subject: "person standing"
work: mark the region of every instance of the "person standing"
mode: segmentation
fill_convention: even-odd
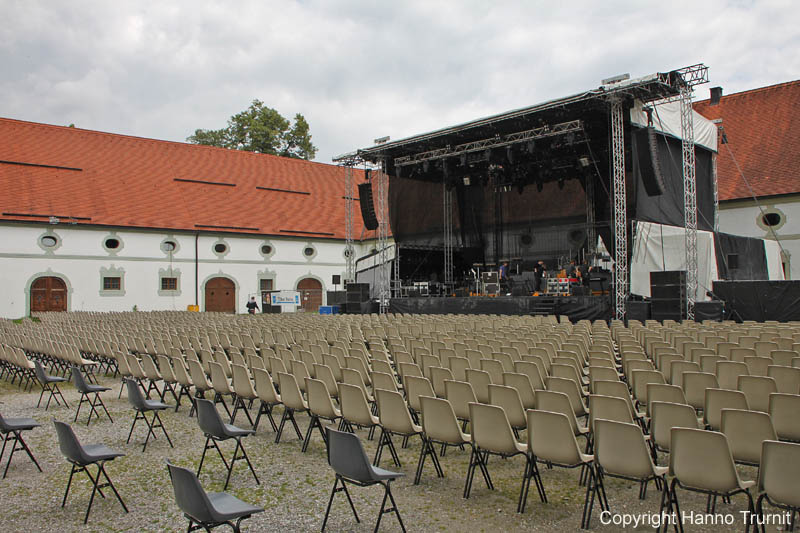
[[[540,259],[534,267],[534,276],[535,292],[542,292],[542,288],[543,280],[545,276],[546,272],[546,267],[543,261]]]
[[[250,300],[247,302],[246,306],[249,314],[255,314],[256,310],[259,309],[255,296],[251,296]]]

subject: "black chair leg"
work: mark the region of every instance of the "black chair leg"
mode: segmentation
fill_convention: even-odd
[[[11,440],[12,444],[8,461],[4,471],[3,478],[5,479],[13,457],[15,451],[25,451],[40,472],[43,472],[38,462],[23,439],[20,431],[13,431],[8,434],[4,440],[3,449],[0,453],[0,460],[1,460],[8,441]],[[13,439],[11,436],[13,433]]]
[[[272,415],[273,404],[265,404],[262,400],[253,428],[255,430],[257,430],[262,414],[266,414],[274,432],[277,432],[277,426]]]
[[[381,508],[379,514],[374,531],[374,533],[378,531],[383,514],[394,512],[397,517],[402,530],[405,533],[406,530],[399,511],[397,507],[391,491],[389,481],[382,485],[384,485],[385,490]],[[392,508],[385,509],[387,498],[391,501]]]
[[[344,480],[337,474],[335,479],[335,483],[332,491],[329,500],[321,530],[323,532],[324,532],[334,497],[337,492],[344,491],[357,523],[361,523],[355,507],[347,489]],[[342,488],[337,487],[341,480]]]

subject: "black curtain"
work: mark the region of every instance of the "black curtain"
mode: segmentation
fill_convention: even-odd
[[[739,236],[723,233],[716,233],[714,236],[716,252],[716,259],[719,278],[723,280],[769,280],[765,247],[763,240],[755,238]]]

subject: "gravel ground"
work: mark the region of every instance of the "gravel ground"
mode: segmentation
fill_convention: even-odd
[[[163,437],[149,443],[144,454],[141,447],[146,431],[140,421],[130,444],[125,443],[133,416],[125,395],[118,399],[119,379],[100,376],[100,383],[113,388],[102,395],[115,423],[104,417],[87,427],[84,410],[74,428],[83,444],[101,442],[127,454],[108,464],[107,470],[130,510],[126,515],[113,497],[96,498],[87,527],[82,523],[91,488],[85,476],[77,477],[65,507],[60,506],[69,473],[69,466],[60,454],[52,420],[72,421],[79,396],[70,383],[61,388],[71,407],[35,408],[40,389],[26,393],[0,379],[0,411],[6,417],[33,417],[43,425],[23,435],[45,472],[39,473],[23,452],[16,454],[6,479],[0,480],[0,511],[5,531],[184,531],[188,523],[175,505],[165,460],[196,469],[205,440],[194,418],[188,418],[188,406],[163,413],[163,421],[176,447],[171,448]],[[550,503],[541,504],[533,484],[524,515],[515,512],[524,459],[491,459],[489,466],[496,490],[488,491],[477,474],[469,500],[461,498],[469,453],[450,448],[442,462],[446,477],[438,480],[429,460],[420,486],[412,485],[420,444],[416,438],[403,450],[396,441],[405,476],[391,485],[408,531],[578,531],[585,490],[577,484],[578,470],[541,469]],[[319,531],[334,478],[326,460],[324,443],[316,432],[306,455],[301,453],[301,443],[287,431],[278,445],[267,421],[262,421],[257,434],[243,441],[262,483],[258,486],[244,463],[237,463],[228,492],[267,510],[242,523],[245,531]],[[372,531],[382,496],[380,487],[354,488],[349,489],[362,522],[356,523],[342,494],[336,496],[328,525],[328,531]],[[608,479],[607,490],[613,512],[635,515],[658,513],[660,493],[650,486],[645,501],[637,500],[638,484]],[[728,531],[744,527],[738,512],[746,509],[746,498],[737,495],[731,505],[718,503],[717,513],[735,513],[735,525],[687,525],[687,531]],[[207,491],[221,491],[226,476],[220,458],[209,454],[200,479]],[[702,513],[705,508],[705,496],[680,491],[681,510]],[[597,507],[590,528],[596,531],[622,531],[622,525],[602,525]],[[384,515],[381,531],[400,531],[395,516]],[[358,432],[371,458],[378,440],[366,441],[366,432]],[[740,472],[745,479],[756,479],[757,471],[745,466]],[[392,469],[387,449],[381,466]],[[308,417],[299,415],[301,432],[307,427]],[[223,449],[229,458],[234,445],[226,442]],[[626,530],[653,530],[648,524]],[[247,420],[240,415],[236,420],[240,425]]]

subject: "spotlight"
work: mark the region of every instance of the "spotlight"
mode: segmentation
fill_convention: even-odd
[[[585,168],[589,166],[591,162],[589,158],[584,156],[579,158],[578,161],[581,166]]]
[[[469,176],[464,176],[463,178],[463,182],[464,186],[470,186],[471,183],[470,178]]]

